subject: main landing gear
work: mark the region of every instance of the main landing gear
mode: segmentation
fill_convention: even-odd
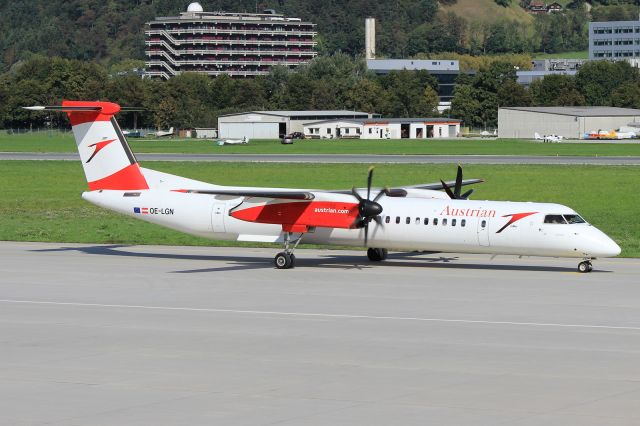
[[[371,262],[372,261],[377,262],[382,261],[387,259],[388,253],[387,249],[381,248],[368,248],[367,252],[367,256]]]
[[[591,264],[590,260],[586,260],[581,262],[578,264],[578,270],[580,273],[584,273],[591,272],[593,268],[592,264]]]
[[[281,269],[289,269],[295,267],[295,256],[293,252],[302,239],[302,233],[293,243],[293,247],[290,247],[291,241],[291,232],[284,232],[284,244],[285,248],[284,252],[280,252],[275,256],[274,261],[276,268]]]

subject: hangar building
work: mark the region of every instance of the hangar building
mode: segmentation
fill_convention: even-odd
[[[511,107],[499,108],[498,115],[498,130],[500,138],[533,138],[535,133],[542,135],[554,134],[573,139],[581,139],[585,133],[601,130],[613,130],[637,121],[640,126],[640,110],[636,109],[609,107],[593,106],[589,107]]]
[[[276,139],[293,132],[303,132],[303,124],[312,121],[339,119],[365,119],[370,118],[374,115],[366,112],[350,111],[252,111],[218,116],[219,138],[241,138],[246,136],[251,139]]]
[[[461,121],[456,119],[442,118],[377,118],[373,119],[354,119],[350,120],[342,119],[327,120],[305,123],[304,132],[306,137],[317,138],[348,138],[371,139],[399,139],[406,138],[417,139],[440,138],[454,138],[459,136]]]

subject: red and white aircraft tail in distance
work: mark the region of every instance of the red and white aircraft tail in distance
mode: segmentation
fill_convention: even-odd
[[[33,110],[56,110],[68,113],[89,188],[81,197],[99,206],[140,219],[191,234],[214,239],[282,243],[285,250],[275,255],[275,267],[282,269],[292,268],[295,262],[294,250],[301,240],[316,244],[367,247],[369,260],[384,261],[388,250],[414,250],[579,258],[578,271],[588,273],[592,268],[592,258],[617,256],[621,250],[615,242],[569,207],[546,203],[467,200],[472,191],[461,194],[463,185],[483,182],[479,179],[463,180],[460,166],[455,181],[379,189],[372,188],[373,169],[369,170],[366,189],[328,190],[222,186],[198,181],[140,167],[114,117],[121,110],[117,104],[105,102],[65,101],[59,107],[27,107]]]

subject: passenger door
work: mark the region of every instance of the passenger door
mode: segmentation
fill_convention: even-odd
[[[226,212],[226,204],[219,202],[214,202],[212,213],[212,228],[214,233],[225,233],[224,217]]]
[[[478,218],[477,228],[478,242],[480,246],[486,247],[490,246],[489,235],[489,218]]]

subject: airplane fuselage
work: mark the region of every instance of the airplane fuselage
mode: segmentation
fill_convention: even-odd
[[[378,201],[383,208],[381,223],[370,222],[368,246],[399,250],[413,250],[590,258],[618,255],[620,250],[616,243],[595,227],[587,223],[567,223],[578,214],[567,206],[545,203],[416,198],[399,198],[383,197]],[[233,217],[231,213],[243,208],[243,197],[191,194],[161,189],[138,191],[115,191],[109,190],[85,192],[82,197],[97,205],[150,222],[194,235],[212,239],[225,240],[267,242],[282,242],[284,233],[282,224],[250,222]],[[304,234],[304,243],[362,247],[364,242],[364,230],[326,227],[313,227]],[[346,211],[322,207],[321,214],[342,216]],[[314,209],[313,202],[308,202],[307,209]]]

